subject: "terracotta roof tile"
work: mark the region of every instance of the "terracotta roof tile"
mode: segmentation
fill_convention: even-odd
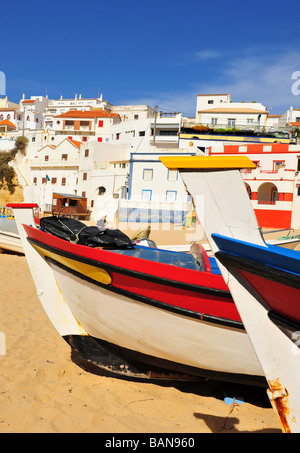
[[[0,122],[0,126],[7,126],[11,127],[16,128],[16,127],[13,123],[6,119]]]
[[[70,141],[78,148],[80,148],[80,146],[82,143],[78,141],[71,139],[67,139]]]

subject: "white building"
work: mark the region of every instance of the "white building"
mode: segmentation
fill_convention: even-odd
[[[19,181],[24,186],[24,201],[37,203],[42,211],[52,211],[52,203],[53,193],[76,195],[87,199],[88,209],[91,213],[91,219],[97,221],[101,216],[101,212],[106,210],[109,222],[114,220],[118,206],[119,199],[127,197],[127,189],[129,173],[129,150],[127,146],[118,146],[94,141],[86,144],[65,138],[57,146],[49,144],[39,149],[35,146],[30,146],[30,159],[22,157],[15,162],[14,167],[18,175]]]
[[[283,114],[279,120],[279,125],[281,129],[283,129],[292,126],[296,127],[300,127],[300,109],[294,109],[291,105],[289,109]]]
[[[232,102],[230,94],[205,94],[203,95],[197,95],[196,117],[199,124],[221,128],[266,128],[268,113],[266,107],[260,103],[254,102]]]
[[[192,210],[192,203],[177,170],[169,170],[159,161],[159,156],[166,155],[189,155],[193,154],[180,149],[175,150],[171,149],[160,149],[159,152],[139,152],[131,153],[130,158],[130,168],[128,186],[128,200],[121,200],[119,210],[119,219],[120,223],[140,222],[143,223],[175,223],[182,224],[187,213]]]
[[[81,145],[77,189],[77,194],[86,197],[88,201],[88,205],[92,213],[91,218],[96,221],[106,216],[108,222],[114,222],[118,210],[119,200],[127,197],[127,189],[129,173],[129,147],[125,145],[115,145],[98,142],[89,142]]]
[[[121,111],[120,116],[122,120],[120,124],[114,124],[111,131],[112,132],[111,139],[113,143],[129,144],[133,151],[140,151],[146,148],[153,146],[157,148],[178,148],[178,135],[180,131],[182,122],[182,117],[180,113],[168,113],[158,112],[146,106],[127,106],[125,115],[125,108],[121,109],[118,105],[113,111]]]
[[[80,143],[65,138],[58,146],[51,145],[47,145],[36,151],[28,163],[30,168],[30,184],[24,187],[24,199],[28,202],[33,202],[37,203],[42,211],[51,211],[52,199],[53,192],[77,194],[75,192],[77,184],[79,167],[79,163]]]
[[[19,131],[23,134],[25,134],[30,141],[35,141],[36,138],[36,134],[40,135],[44,128],[44,115],[45,109],[48,103],[48,99],[42,96],[33,96],[29,99],[25,99],[25,94],[23,94],[23,97],[20,101],[20,107],[17,112],[16,121],[16,125]]]
[[[60,98],[61,99],[49,100],[47,108],[45,110],[45,121],[46,127],[51,129],[53,126],[53,118],[66,112],[72,110],[90,110],[95,108],[99,109],[108,110],[111,108],[111,104],[107,101],[103,101],[102,95],[98,98],[83,98],[80,93],[78,97],[77,93],[73,99],[64,99],[62,95]]]
[[[300,229],[300,180],[299,176],[300,166],[300,145],[278,144],[267,145],[259,144],[247,144],[245,145],[224,145],[223,147],[211,148],[209,155],[247,155],[258,167],[254,170],[243,170],[242,173],[259,225],[264,228],[291,228]]]

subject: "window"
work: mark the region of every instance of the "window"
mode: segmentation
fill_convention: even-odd
[[[87,127],[89,126],[89,121],[80,121],[80,126]]]
[[[300,117],[296,117],[296,122],[300,122]]]
[[[300,186],[298,186],[297,191],[297,196],[300,196]]]
[[[74,126],[74,121],[70,120],[66,120],[65,123],[66,126]]]
[[[66,185],[66,179],[64,176],[61,181],[61,185],[64,186]]]
[[[215,102],[212,100],[208,100],[208,104],[213,104]]]
[[[102,137],[98,137],[97,141],[100,142],[104,141],[103,140]]]
[[[45,155],[45,159],[43,160],[48,161],[49,161],[49,155]]]
[[[152,190],[142,190],[142,200],[145,201],[151,201],[152,197]]]
[[[8,114],[7,117],[8,120],[12,119],[11,118],[10,114]]]
[[[33,179],[33,184],[37,185],[35,184],[37,184],[37,179],[35,176]]]
[[[153,169],[144,169],[143,172],[143,180],[149,181],[153,179]]]
[[[171,191],[167,190],[166,193],[166,201],[169,202],[175,202],[177,198],[177,191]]]
[[[120,138],[120,133],[117,133],[116,136],[116,140],[119,140]]]
[[[171,181],[177,181],[178,179],[178,171],[176,170],[168,170],[168,180]]]
[[[102,121],[104,120],[99,120],[98,125],[98,127],[103,127],[104,122]]]
[[[86,192],[84,190],[82,193],[82,197],[86,197]]]
[[[57,182],[57,178],[56,177],[52,177],[51,180],[51,184],[56,184]]]
[[[179,133],[176,131],[167,131],[161,130],[159,133],[160,136],[175,136]]]
[[[280,168],[284,167],[285,163],[285,161],[280,160],[282,161],[277,160],[279,161],[273,161],[273,172],[277,173]]]
[[[139,136],[145,136],[145,131],[139,131]]]
[[[87,137],[82,137],[82,142],[87,142]]]
[[[139,116],[138,114],[135,114],[134,117],[135,120],[138,120]]]
[[[216,126],[218,122],[218,118],[212,118],[211,120],[211,124],[214,126]]]
[[[236,119],[234,118],[228,118],[228,127],[235,127],[236,121]]]
[[[253,119],[247,119],[247,125],[253,125]]]
[[[63,161],[67,161],[68,159],[68,154],[62,154],[62,156],[61,160]]]
[[[85,149],[85,157],[88,157],[89,155],[89,149]]]
[[[83,179],[84,181],[87,180],[87,173],[83,173]]]
[[[3,114],[0,115],[0,120],[2,121],[4,118]]]
[[[272,187],[271,194],[271,201],[275,203],[277,200],[278,202],[278,194],[279,196],[278,192],[277,187],[273,188]]]

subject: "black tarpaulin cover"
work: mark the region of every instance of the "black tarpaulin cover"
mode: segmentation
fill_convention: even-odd
[[[129,237],[118,229],[113,230],[106,228],[101,229],[96,226],[88,226],[78,220],[66,217],[50,216],[52,217],[44,217],[40,219],[40,226],[42,230],[72,243],[75,243],[92,247],[115,248],[132,248],[133,246],[132,242]]]

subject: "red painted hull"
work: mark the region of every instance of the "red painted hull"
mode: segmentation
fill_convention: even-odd
[[[55,252],[76,260],[80,260],[100,266],[107,270],[112,278],[112,282],[107,289],[119,291],[130,297],[140,300],[144,299],[160,306],[165,309],[177,309],[201,318],[207,316],[240,323],[241,319],[227,287],[221,275],[208,272],[204,272],[147,260],[117,253],[106,250],[93,248],[68,242],[32,227],[24,226],[30,240],[47,247]]]
[[[277,282],[255,274],[250,273],[245,271],[239,270],[239,274],[254,288],[261,297],[274,312],[282,316],[300,324],[300,290],[296,288],[283,283]]]

